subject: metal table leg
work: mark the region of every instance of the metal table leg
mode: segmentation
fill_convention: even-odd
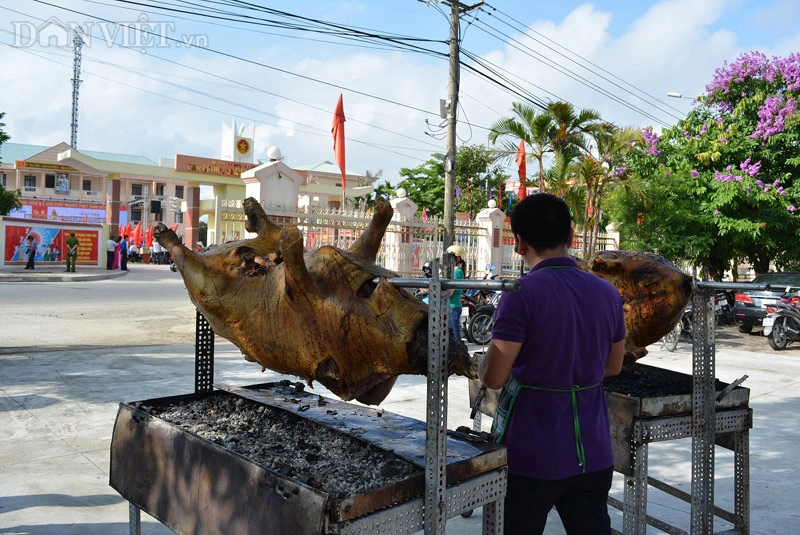
[[[141,535],[141,512],[139,508],[131,502],[129,502],[129,535]]]

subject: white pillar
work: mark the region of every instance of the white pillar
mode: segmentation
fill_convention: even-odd
[[[620,234],[617,230],[615,223],[611,222],[605,229],[608,237],[612,243],[606,243],[606,250],[616,250],[620,248]]]
[[[218,195],[214,195],[214,217],[213,240],[207,238],[208,243],[207,246],[213,244],[219,244],[223,242],[221,232],[221,228],[222,198]],[[209,229],[210,234],[213,229]]]
[[[477,255],[478,267],[482,269],[488,264],[495,267],[493,273],[500,274],[502,269],[503,253],[503,225],[506,215],[503,211],[497,208],[497,204],[494,199],[490,199],[488,203],[488,207],[480,211],[476,217],[476,221],[481,224],[485,231],[485,236],[479,241]]]
[[[390,252],[384,262],[384,267],[405,276],[412,276],[413,228],[402,225],[400,231],[387,233],[384,238],[386,251]],[[406,191],[400,187],[397,191],[397,198],[391,200],[390,202],[394,210],[393,223],[397,224],[406,221],[413,221],[418,206],[406,196]]]

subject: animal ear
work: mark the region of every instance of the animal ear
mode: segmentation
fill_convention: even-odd
[[[280,234],[281,229],[269,219],[260,203],[255,198],[247,197],[243,204],[244,211],[246,215],[246,223],[245,227],[248,232],[257,233],[260,238],[277,239]]]
[[[293,225],[289,225],[280,232],[280,247],[284,261],[284,274],[287,294],[290,299],[294,300],[304,295],[308,301],[318,296],[314,283],[307,269],[304,258],[303,234]]]
[[[386,229],[391,221],[394,212],[390,203],[384,197],[376,197],[375,209],[373,217],[369,225],[356,242],[351,245],[349,251],[366,259],[373,262],[375,261]]]

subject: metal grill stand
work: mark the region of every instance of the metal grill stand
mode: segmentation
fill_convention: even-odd
[[[742,408],[717,410],[717,396],[715,386],[715,323],[713,300],[715,290],[729,288],[725,283],[706,283],[698,282],[693,296],[693,316],[696,320],[693,335],[692,414],[645,419],[634,418],[630,431],[630,465],[621,471],[625,474],[623,503],[610,497],[609,504],[623,511],[623,534],[628,535],[645,535],[648,523],[670,534],[686,534],[682,530],[647,515],[647,486],[651,485],[691,504],[691,517],[690,534],[695,535],[713,535],[714,515],[734,524],[734,529],[725,533],[740,535],[750,535],[749,496],[749,430],[752,426],[752,409]],[[648,476],[648,443],[692,437],[692,459],[691,496]],[[734,450],[734,494],[735,508],[733,513],[714,506],[715,443]]]
[[[425,496],[368,515],[347,523],[326,526],[325,532],[340,535],[369,535],[378,532],[388,535],[417,533],[422,528],[426,535],[445,535],[446,520],[483,506],[483,534],[501,535],[503,528],[502,500],[505,496],[507,483],[507,470],[505,466],[482,473],[448,488],[446,479],[447,455],[447,409],[449,289],[485,288],[506,291],[518,289],[517,281],[458,281],[439,278],[439,259],[433,261],[433,277],[426,283],[419,279],[390,279],[389,282],[399,287],[417,287],[427,283],[429,290],[429,354],[426,421]],[[211,392],[213,388],[214,333],[204,316],[198,310],[196,324],[195,393]],[[129,502],[129,529],[131,535],[141,535],[140,508]],[[446,255],[448,278],[453,276],[453,256]]]

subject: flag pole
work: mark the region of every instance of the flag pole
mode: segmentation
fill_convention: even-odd
[[[346,203],[346,168],[345,145],[345,135],[344,124],[346,120],[343,107],[343,95],[340,94],[333,117],[333,121],[331,130],[334,142],[333,148],[337,164],[342,174],[342,196],[341,209],[344,210]]]

